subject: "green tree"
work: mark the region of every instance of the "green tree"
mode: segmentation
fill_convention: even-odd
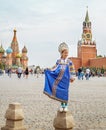
[[[4,70],[5,66],[3,63],[0,63],[0,69]]]
[[[99,58],[104,57],[102,55],[98,55],[97,58]]]

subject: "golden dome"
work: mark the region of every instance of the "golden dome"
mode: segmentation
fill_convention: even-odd
[[[19,52],[16,56],[16,58],[21,58],[21,54]]]

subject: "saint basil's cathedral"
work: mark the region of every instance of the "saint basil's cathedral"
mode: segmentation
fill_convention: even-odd
[[[27,52],[27,48],[24,46],[22,50],[22,53],[20,53],[19,49],[18,40],[17,42],[16,32],[17,32],[14,28],[14,34],[13,39],[11,43],[10,47],[7,47],[9,48],[5,51],[2,45],[0,47],[0,64],[5,64],[6,69],[7,68],[11,68],[9,67],[14,68],[16,68],[20,66],[23,68],[27,68],[25,67],[28,66],[28,61]],[[6,56],[5,54],[6,52]]]

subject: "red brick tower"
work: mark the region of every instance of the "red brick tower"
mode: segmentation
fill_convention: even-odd
[[[78,52],[77,50],[78,54],[78,58],[82,59],[81,60],[81,66],[86,67],[90,65],[89,60],[89,59],[94,58],[96,58],[97,54],[96,45],[95,41],[92,40],[92,34],[91,27],[91,23],[89,19],[88,10],[86,12],[85,22],[84,20],[83,25],[83,31],[81,40],[78,41],[78,47],[77,45],[78,49]]]

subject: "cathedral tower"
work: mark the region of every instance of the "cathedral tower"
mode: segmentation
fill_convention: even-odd
[[[22,50],[21,62],[24,69],[25,68],[28,66],[28,61],[27,52],[28,52],[26,47],[24,46]]]
[[[19,46],[17,40],[16,33],[16,29],[14,29],[14,34],[13,39],[11,43],[11,47],[13,52],[12,53],[12,62],[14,66],[16,63],[16,57],[19,52]]]
[[[10,68],[15,69],[20,66],[24,68],[26,68],[28,65],[28,61],[27,52],[28,52],[26,47],[24,46],[23,50],[22,48],[22,53],[20,53],[19,49],[18,40],[17,42],[16,31],[17,33],[16,29],[14,29],[14,33],[13,38],[11,44],[6,51],[4,49],[1,44],[0,49],[0,65],[4,66],[4,70],[5,68],[9,68],[12,67]],[[5,55],[5,51],[6,53],[8,55]]]
[[[6,65],[8,68],[12,66],[12,55],[13,49],[12,51],[11,47],[7,47],[9,48],[6,50],[7,55],[6,60]]]
[[[81,66],[85,67],[88,66],[89,66],[89,59],[94,58],[96,58],[97,54],[96,45],[95,41],[92,40],[92,36],[91,23],[89,19],[88,11],[87,9],[85,19],[83,23],[83,31],[82,35],[81,40],[78,41],[78,47],[77,45],[78,49],[78,52],[77,50],[78,54],[78,58],[81,58]]]

